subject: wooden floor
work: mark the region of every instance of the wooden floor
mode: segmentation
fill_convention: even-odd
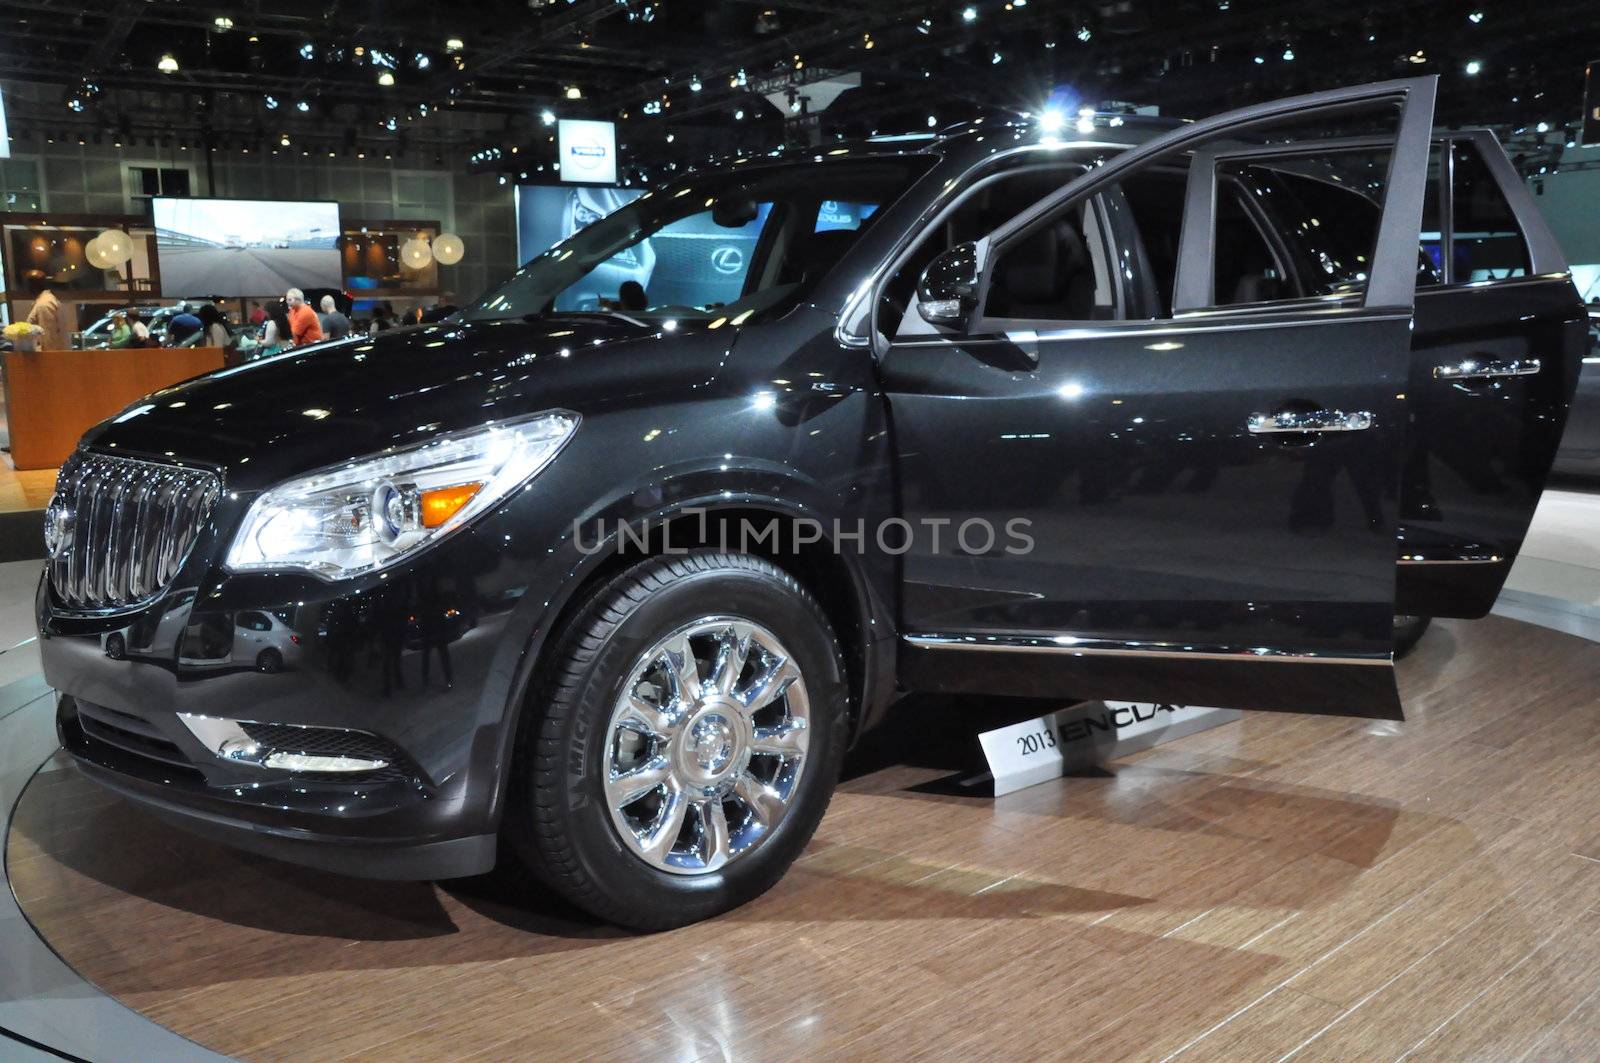
[[[57,473],[54,469],[44,470],[18,471],[12,465],[7,454],[0,457],[0,513],[44,509],[48,504],[54,490]]]
[[[367,884],[278,865],[177,835],[65,771],[39,775],[23,799],[7,853],[20,904],[45,938],[81,973],[131,1006],[203,1045],[251,1059],[795,1059],[1307,1059],[1596,1060],[1600,1041],[1600,645],[1507,620],[1439,624],[1401,671],[1411,718],[1403,724],[1260,714],[1088,773],[997,799],[941,793],[950,765],[884,764],[883,752],[918,742],[918,720],[904,716],[862,754],[806,855],[774,892],[733,915],[669,934],[640,938],[595,925],[541,897],[507,900],[504,885]]]

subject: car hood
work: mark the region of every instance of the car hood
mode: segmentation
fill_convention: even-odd
[[[252,491],[308,471],[508,417],[561,407],[583,413],[599,406],[661,396],[708,382],[726,358],[738,329],[679,326],[669,333],[607,317],[557,316],[530,321],[450,322],[388,331],[372,337],[318,345],[203,376],[154,393],[88,432],[83,443],[105,452],[213,467],[223,472],[231,490]]]

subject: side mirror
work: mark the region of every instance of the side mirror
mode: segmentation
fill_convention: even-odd
[[[916,296],[918,314],[929,324],[958,328],[965,323],[975,308],[980,276],[977,244],[967,241],[943,252],[930,263],[919,280]]]

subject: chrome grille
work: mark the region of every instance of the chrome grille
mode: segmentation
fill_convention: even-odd
[[[132,608],[154,597],[168,585],[181,568],[220,493],[219,478],[207,471],[78,451],[63,465],[46,518],[50,579],[56,597],[71,610],[102,611]]]

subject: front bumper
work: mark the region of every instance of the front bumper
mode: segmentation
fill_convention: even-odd
[[[86,776],[195,831],[241,848],[342,873],[379,878],[428,879],[481,873],[492,867],[520,694],[539,646],[548,593],[532,596],[530,578],[541,568],[491,543],[476,529],[442,543],[415,566],[381,580],[327,584],[306,576],[214,574],[202,561],[149,605],[135,612],[105,617],[72,616],[60,609],[43,580],[35,602],[45,679],[59,693],[58,728],[62,743]],[[384,750],[382,771],[345,773],[287,770],[223,758],[182,722],[182,715],[249,721],[280,732],[296,728],[364,735]],[[261,613],[272,616],[271,632],[259,633]]]
[[[428,819],[421,806],[434,795],[409,764],[351,779],[263,771],[247,765],[210,764],[204,750],[192,750],[174,729],[60,694],[56,725],[61,744],[87,778],[139,803],[183,829],[235,847],[318,869],[369,878],[423,880],[481,874],[494,866],[497,839],[494,833],[439,839],[409,836],[405,832]]]
[[[324,817],[353,804],[370,814],[408,819],[406,783],[335,782],[304,779],[271,781],[238,787],[232,792],[208,786],[197,769],[162,764],[89,734],[74,699],[62,694],[58,708],[58,735],[80,771],[94,782],[135,801],[182,829],[227,845],[309,867],[366,878],[412,880],[451,878],[483,873],[494,867],[498,837],[492,833],[436,840],[363,834],[345,829],[330,831]],[[294,805],[269,802],[294,800]]]

